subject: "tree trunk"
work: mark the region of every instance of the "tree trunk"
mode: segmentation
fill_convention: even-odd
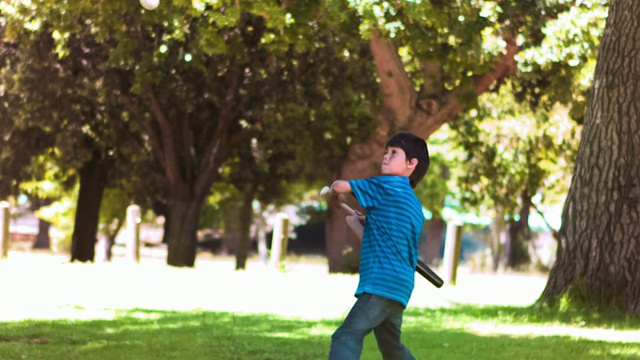
[[[168,244],[168,237],[170,233],[170,220],[167,205],[166,203],[159,201],[154,201],[152,208],[154,212],[157,216],[161,216],[164,218],[162,243],[164,244]]]
[[[224,232],[220,254],[227,255],[237,255],[241,234],[241,223],[242,201],[238,199],[228,203],[225,211],[223,211],[224,215]]]
[[[38,231],[35,242],[32,246],[32,249],[50,249],[50,231],[51,223],[47,221],[42,219],[38,219]],[[53,201],[53,199],[47,198],[45,199],[33,199],[33,204],[31,210],[36,211],[42,207],[50,205]]]
[[[195,198],[190,196],[180,196],[172,192],[172,198],[169,199],[168,213],[171,220],[171,227],[169,228],[168,245],[167,264],[171,266],[182,267],[193,267],[195,264],[197,240],[197,231],[204,199]]]
[[[195,263],[198,227],[203,204],[214,182],[218,176],[219,169],[226,158],[229,144],[243,139],[247,132],[230,133],[229,125],[236,115],[235,103],[244,72],[238,69],[241,65],[237,63],[228,68],[229,80],[225,101],[217,116],[217,121],[212,121],[213,126],[206,126],[207,130],[191,129],[188,116],[174,116],[168,117],[154,91],[150,89],[147,94],[153,117],[146,123],[153,156],[164,172],[168,191],[168,207],[165,222],[165,238],[168,244],[167,265],[192,267]],[[197,139],[208,139],[202,144],[198,144]]]
[[[420,248],[420,254],[426,264],[435,264],[437,260],[442,260],[441,252],[443,243],[442,236],[446,229],[446,222],[440,218],[433,218],[426,222],[427,234],[426,241]]]
[[[327,257],[329,261],[329,272],[351,273],[355,273],[359,271],[360,240],[357,236],[348,226],[346,222],[347,213],[337,204],[331,201],[330,205],[329,215],[325,225],[326,230],[326,234],[330,234],[327,239],[326,246]],[[354,209],[360,209],[353,200],[347,199],[348,205]]]
[[[104,261],[111,261],[113,257],[113,247],[115,244],[115,240],[123,225],[125,220],[124,217],[120,218],[120,217],[116,219],[118,222],[113,232],[106,232],[108,233],[103,235],[105,235]]]
[[[571,303],[601,309],[610,309],[614,305],[640,318],[640,173],[640,123],[638,119],[640,112],[640,78],[637,62],[640,45],[640,2],[629,0],[612,2],[603,35],[584,124],[582,136],[571,185],[564,208],[557,252],[557,259],[550,273],[549,280],[540,299],[554,304],[560,297],[567,296]]]
[[[242,269],[246,269],[246,263],[251,245],[250,231],[253,220],[253,210],[252,206],[255,192],[252,185],[249,190],[245,191],[243,195],[243,199],[240,210],[240,234],[236,257],[236,270]]]
[[[517,269],[530,264],[531,260],[528,249],[528,245],[531,238],[531,231],[528,223],[531,206],[531,197],[526,190],[521,196],[522,200],[522,206],[519,214],[520,218],[516,221],[509,222],[509,225],[507,243],[505,247],[505,251],[506,267],[512,269]]]
[[[47,221],[42,219],[38,219],[38,232],[34,243],[31,249],[50,249],[50,237],[49,233],[50,231],[51,223]]]
[[[507,45],[505,52],[496,62],[492,72],[475,76],[471,80],[473,86],[448,91],[442,82],[441,69],[437,64],[429,63],[422,64],[426,87],[422,92],[428,96],[427,100],[421,97],[404,68],[396,47],[392,40],[380,38],[374,31],[370,46],[380,80],[380,90],[382,94],[382,105],[377,116],[377,127],[366,141],[351,146],[338,174],[339,179],[356,179],[379,174],[380,164],[386,141],[398,131],[408,131],[426,139],[442,125],[453,120],[465,109],[466,105],[460,102],[458,95],[462,92],[474,91],[478,95],[488,90],[499,80],[511,75],[516,69],[514,57],[519,49],[514,39],[504,38]],[[349,229],[346,223],[344,210],[331,212],[326,224],[326,232],[327,254],[330,272],[356,272],[360,247],[359,242]]]
[[[84,164],[80,170],[80,184],[75,217],[74,228],[71,247],[71,262],[77,260],[81,262],[94,261],[100,210],[102,199],[106,184],[107,175],[112,165],[112,161],[108,159],[103,158],[99,150],[95,150],[91,160]]]
[[[492,271],[497,272],[500,267],[503,251],[503,246],[502,242],[505,225],[504,219],[504,215],[500,209],[496,209],[496,215],[490,226],[491,230],[491,244],[492,266]]]

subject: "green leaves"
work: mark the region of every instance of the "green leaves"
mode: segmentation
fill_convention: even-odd
[[[518,195],[525,191],[530,195],[538,193],[543,202],[558,203],[567,189],[573,162],[579,141],[575,135],[580,129],[567,115],[567,108],[556,107],[550,112],[531,112],[526,105],[521,105],[514,101],[506,87],[501,92],[488,94],[481,97],[479,107],[451,126],[456,134],[452,140],[461,146],[463,152],[458,155],[453,171],[461,190],[460,197],[467,206],[485,206],[502,208],[506,215],[513,215],[519,210]]]
[[[516,37],[522,50],[517,58],[520,72],[511,87],[517,101],[526,101],[535,109],[551,110],[556,102],[576,105],[570,114],[577,119],[583,110],[606,10],[603,1],[430,1],[338,0],[310,1],[161,0],[158,9],[145,11],[137,1],[104,0],[98,3],[84,0],[47,1],[35,0],[30,2],[0,4],[6,23],[7,39],[21,39],[22,51],[33,45],[32,62],[16,65],[12,91],[30,93],[28,100],[14,99],[31,121],[48,112],[57,125],[108,145],[123,129],[133,129],[145,150],[169,140],[152,137],[159,127],[158,114],[150,111],[148,93],[156,93],[181,167],[181,176],[191,179],[197,176],[210,141],[227,137],[242,138],[231,152],[234,162],[251,149],[247,139],[255,139],[268,160],[254,171],[286,177],[327,178],[334,174],[349,146],[367,137],[375,126],[379,85],[367,40],[373,29],[394,40],[415,90],[438,105],[439,98],[454,90],[460,103],[473,107],[479,100],[474,84],[479,75],[493,72],[495,63],[506,48],[505,38]],[[499,201],[529,180],[534,187],[538,179],[549,173],[556,155],[544,153],[557,144],[545,121],[517,106],[504,93],[482,103],[478,110],[456,125],[470,166],[465,176],[469,201],[478,204],[484,201],[480,189]],[[40,89],[33,86],[37,68],[55,78]],[[520,123],[536,123],[535,138],[521,137]],[[224,115],[231,119],[224,135],[214,132]],[[45,128],[54,124],[38,122]],[[110,128],[118,122],[123,128]],[[165,149],[156,149],[155,157]]]
[[[527,46],[528,40],[521,36],[518,41],[527,47],[516,56],[520,73],[515,82],[517,98],[522,101],[528,101],[532,107],[542,106],[548,110],[555,103],[570,104],[575,107],[572,111],[573,119],[580,120],[584,114],[584,106],[588,89],[592,81],[600,38],[608,12],[607,1],[581,1],[564,12],[558,13],[556,17],[546,21],[540,30],[543,36],[539,43],[534,46]]]

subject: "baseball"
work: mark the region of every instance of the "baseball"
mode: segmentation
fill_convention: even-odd
[[[156,9],[159,5],[159,0],[140,0],[140,3],[143,8],[147,10],[152,10]]]

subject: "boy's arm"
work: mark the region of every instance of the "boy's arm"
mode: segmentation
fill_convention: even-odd
[[[331,190],[336,193],[349,193],[353,190],[352,189],[348,181],[344,180],[335,180],[331,185]]]
[[[352,192],[352,188],[348,181],[344,180],[337,180],[332,183],[330,188],[332,192],[338,194],[338,199],[341,203],[346,205],[344,195],[342,194]],[[347,206],[348,210],[353,215],[347,217],[347,222],[354,221],[358,222],[360,225],[360,230],[356,231],[361,239],[362,235],[362,226],[365,220],[365,215],[359,212],[352,209]]]

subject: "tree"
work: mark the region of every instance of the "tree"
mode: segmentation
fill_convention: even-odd
[[[123,225],[125,224],[127,207],[130,204],[131,198],[127,193],[120,188],[106,188],[103,196],[103,200],[101,204],[99,222],[99,231],[103,237],[104,245],[103,254],[98,254],[104,261],[111,261],[113,256],[112,249],[116,238]]]
[[[154,11],[145,11],[135,2],[123,3],[113,0],[102,1],[99,6],[87,1],[76,0],[62,3],[38,1],[8,5],[9,23],[15,34],[25,28],[38,33],[43,25],[60,59],[68,59],[76,39],[90,40],[109,55],[98,72],[88,74],[91,84],[102,84],[107,78],[118,82],[109,101],[118,109],[127,109],[120,117],[134,123],[155,166],[165,179],[163,197],[170,223],[168,230],[168,264],[178,266],[193,266],[195,261],[196,232],[202,206],[232,147],[249,140],[270,121],[278,121],[276,117],[259,116],[265,112],[264,94],[287,91],[298,96],[303,103],[305,95],[298,91],[304,84],[296,83],[298,73],[289,71],[280,64],[296,60],[306,50],[315,48],[323,41],[316,36],[339,33],[343,23],[353,27],[353,14],[346,13],[344,3],[319,4],[313,1],[295,6],[264,1],[244,2],[164,2]],[[286,88],[272,86],[268,80],[278,76],[290,79]],[[341,54],[359,53],[346,46],[339,49]],[[89,151],[91,161],[101,159],[97,153]],[[84,165],[96,163],[88,160]]]
[[[152,41],[135,47],[157,49],[163,62],[152,66],[151,72],[171,74],[173,76],[138,82],[142,96],[138,101],[149,101],[150,116],[140,113],[150,138],[150,147],[167,180],[168,209],[171,220],[168,263],[177,266],[192,266],[195,259],[196,227],[202,204],[213,183],[221,179],[218,171],[233,152],[235,147],[242,146],[283,117],[291,117],[301,121],[303,113],[270,111],[273,106],[271,94],[291,93],[301,103],[308,101],[305,84],[300,84],[301,72],[294,66],[287,65],[306,52],[319,47],[322,42],[311,41],[299,42],[300,34],[316,41],[317,34],[338,33],[340,26],[331,32],[334,10],[318,18],[316,4],[307,9],[298,6],[290,8],[257,2],[241,8],[234,6],[206,7],[200,10],[188,9],[192,16],[188,23],[189,31],[183,34],[183,27],[163,29],[164,34],[150,34]],[[209,17],[218,19],[215,28],[211,29]],[[296,21],[292,24],[287,24],[288,17]],[[287,81],[272,81],[279,76]],[[179,11],[175,9],[171,16],[178,16]],[[183,54],[190,54],[185,63]],[[280,102],[276,106],[288,107]],[[342,47],[342,54],[349,48]],[[175,35],[180,32],[181,39]]]
[[[270,87],[283,89],[300,88],[300,91],[280,91],[263,94],[264,110],[257,115],[273,120],[268,122],[269,126],[258,133],[248,142],[234,148],[233,165],[229,164],[231,171],[231,181],[244,195],[243,199],[241,233],[237,256],[237,268],[244,268],[249,245],[249,228],[251,224],[253,200],[258,200],[262,207],[270,205],[280,206],[289,203],[299,201],[301,195],[296,185],[317,186],[318,180],[325,182],[331,178],[331,173],[348,147],[350,139],[360,139],[363,130],[370,124],[371,114],[375,100],[375,79],[372,74],[368,50],[357,36],[357,29],[350,21],[336,29],[318,33],[317,45],[312,49],[296,52],[290,51],[292,59],[282,62],[280,71],[274,72],[268,80]]]
[[[356,7],[363,17],[363,34],[368,38],[379,78],[382,101],[376,121],[376,128],[365,141],[353,145],[341,165],[338,175],[342,178],[353,178],[374,175],[386,140],[397,131],[410,131],[426,139],[443,124],[454,121],[463,111],[474,105],[479,95],[499,88],[507,78],[518,74],[518,69],[530,71],[528,86],[523,86],[523,96],[534,94],[537,98],[558,89],[549,89],[549,84],[573,78],[585,64],[578,56],[577,63],[569,62],[563,57],[546,62],[557,66],[550,70],[535,64],[536,59],[515,57],[524,50],[539,47],[547,36],[544,25],[566,13],[579,22],[573,26],[581,29],[565,42],[585,45],[581,38],[584,28],[587,34],[596,25],[585,22],[583,13],[590,13],[597,2],[567,2],[563,1],[537,2],[532,1],[470,2],[439,1],[411,2],[362,1]],[[353,264],[357,259],[358,250],[346,255],[344,249],[354,247],[359,250],[358,243],[350,233],[342,215],[330,219],[327,226],[327,249],[330,271],[355,271]]]
[[[5,26],[0,23],[0,36],[3,40],[0,44],[0,85],[0,125],[0,170],[0,198],[5,199],[10,196],[19,194],[19,185],[24,179],[29,180],[29,167],[31,163],[31,158],[42,153],[53,145],[53,141],[44,129],[28,121],[24,121],[23,110],[28,104],[28,100],[15,87],[18,80],[15,75],[24,65],[35,51],[31,54],[20,51],[18,41],[8,39],[5,35]]]
[[[93,261],[102,195],[109,179],[109,174],[116,164],[116,158],[128,160],[131,153],[127,146],[135,147],[135,141],[131,141],[130,132],[120,99],[120,75],[105,65],[110,57],[109,47],[99,42],[89,27],[81,27],[74,32],[61,35],[60,31],[38,14],[39,7],[34,8],[26,4],[19,15],[9,4],[3,4],[3,14],[12,21],[7,24],[8,37],[15,40],[15,53],[20,61],[12,71],[4,74],[8,82],[7,91],[18,95],[10,105],[15,106],[14,117],[21,123],[40,130],[49,138],[49,146],[60,150],[60,160],[66,162],[66,166],[78,169],[76,173],[80,183],[71,250],[71,261]]]
[[[391,3],[384,1],[362,2],[360,10],[364,19],[365,36],[370,38],[369,42],[379,78],[382,101],[376,121],[376,128],[367,140],[351,147],[338,172],[340,178],[355,178],[377,174],[380,155],[388,138],[398,131],[409,131],[426,138],[445,123],[453,120],[479,94],[491,89],[516,71],[515,55],[520,48],[515,39],[520,23],[516,22],[500,27],[504,21],[498,14],[471,2],[457,5],[452,2],[435,1],[423,3]],[[359,252],[358,242],[350,232],[342,215],[329,219],[327,226],[327,250],[330,272],[357,271],[356,263]],[[498,45],[491,49],[483,49],[483,33]],[[344,248],[356,248],[352,253],[346,253]]]
[[[551,271],[547,285],[540,299],[556,305],[560,299],[566,299],[570,305],[591,307],[604,310],[614,307],[640,318],[640,225],[638,204],[640,200],[640,161],[640,129],[638,122],[640,84],[637,73],[636,55],[640,46],[640,3],[628,0],[611,2],[586,111],[583,130],[571,185],[564,208],[557,252],[557,259]]]
[[[513,83],[509,81],[498,92],[484,94],[479,100],[479,105],[460,118],[457,122],[451,124],[454,134],[450,140],[462,149],[457,157],[453,171],[460,189],[459,200],[466,207],[491,213],[495,220],[492,249],[494,271],[499,265],[499,261],[503,260],[506,267],[515,269],[529,264],[528,242],[532,235],[528,223],[535,195],[540,203],[554,204],[562,200],[568,186],[565,179],[569,178],[578,143],[579,126],[568,116],[568,110],[560,105],[546,112],[540,105],[534,112],[527,103],[520,103],[516,101],[511,90]],[[499,242],[505,220],[508,226],[506,244],[502,250]]]
[[[40,210],[47,207],[64,195],[65,191],[75,182],[75,173],[71,170],[67,171],[59,165],[59,152],[51,147],[39,155],[30,154],[31,160],[31,164],[26,171],[30,176],[33,181],[28,181],[28,177],[19,181],[20,192],[28,196],[31,204],[31,209],[34,213],[38,214]],[[38,233],[35,241],[33,245],[33,249],[51,249],[51,243],[49,233],[51,222],[38,216]]]

